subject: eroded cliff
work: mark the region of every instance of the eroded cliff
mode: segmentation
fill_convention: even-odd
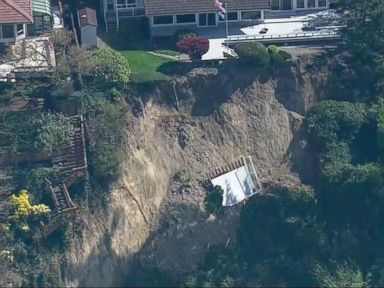
[[[204,209],[204,190],[201,184],[209,171],[235,160],[244,155],[252,155],[263,183],[296,183],[300,181],[291,168],[291,158],[302,159],[305,142],[298,138],[303,115],[315,102],[326,79],[326,73],[313,73],[307,70],[308,59],[302,59],[285,70],[268,76],[249,68],[228,67],[220,69],[196,69],[185,75],[158,86],[137,112],[137,107],[133,107],[126,115],[124,155],[121,177],[111,190],[109,202],[105,211],[99,215],[84,215],[85,226],[81,239],[77,239],[68,252],[64,272],[65,283],[71,286],[107,286],[121,284],[129,277],[133,261],[138,261],[180,274],[192,269],[202,258],[208,247],[214,244],[225,245],[229,241],[235,241],[239,207],[228,208],[220,219],[208,216]]]

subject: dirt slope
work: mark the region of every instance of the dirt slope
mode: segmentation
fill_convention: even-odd
[[[301,64],[290,68],[281,75],[274,77],[257,76],[253,70],[240,71],[228,68],[225,72],[214,69],[196,69],[186,76],[175,79],[174,88],[171,82],[159,86],[144,106],[142,115],[138,116],[131,112],[126,113],[126,132],[122,176],[110,192],[111,196],[105,215],[87,217],[82,239],[75,242],[67,256],[68,263],[63,270],[66,283],[71,286],[107,286],[122,283],[128,277],[133,259],[170,270],[177,276],[193,268],[202,258],[209,246],[214,244],[225,245],[229,239],[234,242],[239,207],[228,208],[222,218],[216,219],[206,214],[203,206],[204,194],[200,181],[206,180],[206,174],[211,170],[237,159],[243,155],[252,155],[263,183],[276,182],[294,183],[299,180],[290,171],[288,160],[292,152],[299,155],[301,147],[292,149],[293,134],[299,129],[302,118],[299,114],[288,111],[278,100],[283,98],[285,106],[296,112],[303,113],[315,102],[315,96],[325,76],[311,75]],[[174,103],[177,96],[180,110],[164,103]]]

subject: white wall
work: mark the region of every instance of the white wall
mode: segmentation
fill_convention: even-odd
[[[86,25],[88,26],[81,27],[81,47],[83,48],[87,48],[96,47],[97,45],[97,34],[96,27],[90,25]]]

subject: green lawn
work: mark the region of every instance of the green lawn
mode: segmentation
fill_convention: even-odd
[[[162,65],[169,62],[173,62],[173,60],[167,58],[155,56],[148,53],[144,51],[121,51],[125,58],[129,61],[131,70],[132,71],[131,80],[134,82],[141,82],[161,80],[165,80],[168,76],[156,70]]]

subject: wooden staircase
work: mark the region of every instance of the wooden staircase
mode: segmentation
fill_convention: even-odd
[[[52,163],[55,168],[59,169],[62,173],[69,172],[70,175],[74,171],[78,170],[82,170],[86,173],[87,165],[86,154],[84,134],[83,119],[82,115],[78,116],[74,116],[69,118],[74,128],[74,133],[70,140],[70,145],[59,148],[54,154],[52,158]]]
[[[68,192],[67,186],[63,183],[58,185],[54,185],[47,179],[45,179],[52,197],[54,201],[58,214],[60,214],[76,209],[77,207],[72,201]]]
[[[107,20],[107,29],[108,31],[106,32],[111,33],[117,33],[118,31],[117,21],[109,20]]]
[[[241,158],[240,159],[233,162],[228,165],[224,166],[221,167],[215,170],[208,173],[208,178],[211,179],[212,179],[227,173],[231,171],[241,167],[244,166],[244,160],[245,159]]]
[[[74,133],[70,140],[70,145],[63,146],[56,150],[52,158],[52,165],[60,171],[62,176],[64,176],[64,180],[60,183],[52,183],[50,180],[46,179],[45,180],[54,202],[58,216],[46,225],[43,231],[43,237],[47,237],[60,227],[62,221],[55,219],[62,216],[69,217],[75,209],[79,209],[72,200],[67,189],[79,179],[85,177],[87,174],[87,163],[85,142],[83,120],[83,115],[80,115],[67,118],[74,127]]]

